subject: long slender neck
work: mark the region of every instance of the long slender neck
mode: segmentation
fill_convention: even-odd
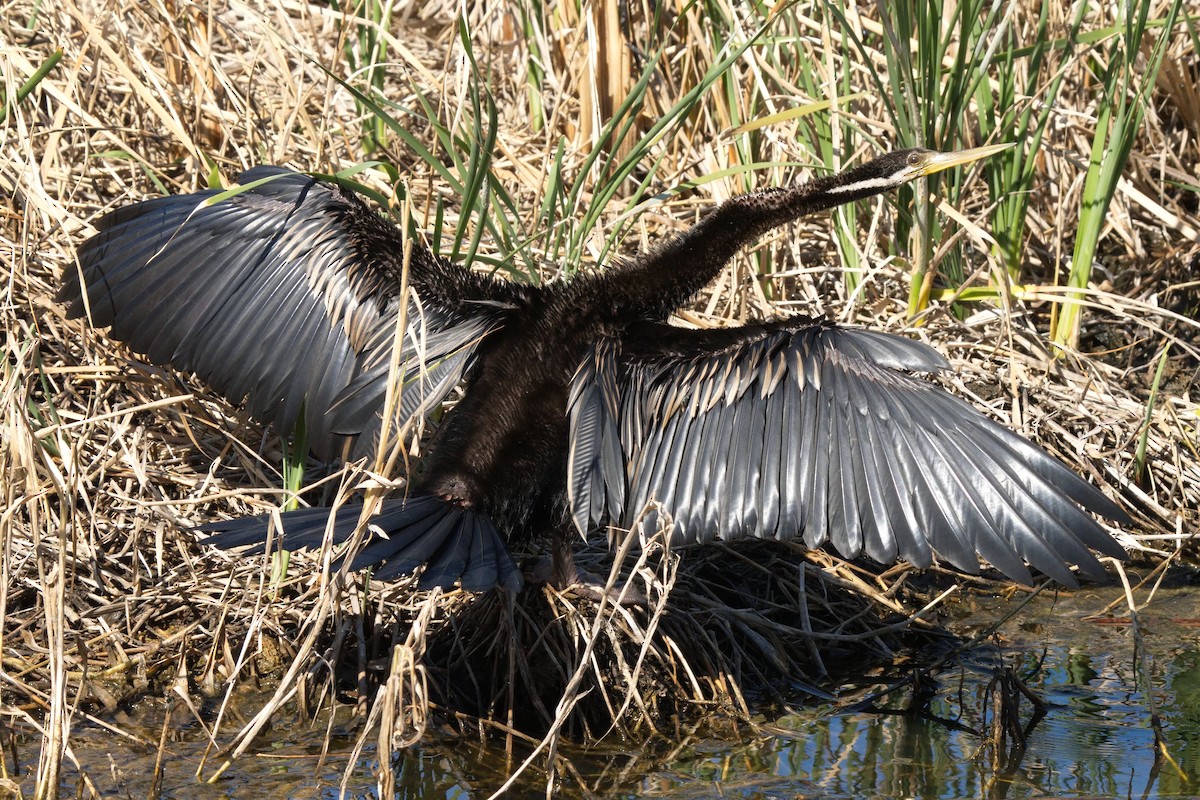
[[[710,283],[737,251],[771,230],[806,215],[878,194],[892,187],[890,183],[873,179],[869,164],[838,175],[814,180],[785,189],[769,189],[732,198],[718,207],[685,232],[629,262],[598,276],[601,286],[596,287],[595,294],[610,300],[621,317],[664,319]]]

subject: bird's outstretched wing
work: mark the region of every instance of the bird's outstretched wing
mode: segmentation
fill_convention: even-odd
[[[246,400],[250,413],[289,431],[303,407],[311,447],[322,458],[368,454],[376,446],[402,298],[403,239],[400,233],[348,190],[275,167],[257,167],[239,177],[241,185],[263,182],[231,197],[214,191],[155,199],[115,211],[98,222],[99,232],[78,249],[78,270],[68,270],[59,296],[73,317],[86,316],[153,362],[195,372],[231,401]],[[506,307],[517,301],[518,287],[475,274],[438,258],[415,242],[409,264],[410,287],[401,368],[405,377],[395,421],[399,424],[433,407],[459,382],[479,340],[502,324]]]
[[[570,401],[569,501],[576,526],[583,532],[605,519],[628,528],[652,501],[672,516],[677,543],[740,538],[790,539],[800,537],[810,548],[829,542],[846,558],[864,553],[884,564],[900,558],[927,567],[935,553],[962,571],[977,572],[979,555],[1016,581],[1030,581],[1026,562],[1064,584],[1074,585],[1071,564],[1090,576],[1104,571],[1089,547],[1120,558],[1124,551],[1086,511],[1123,521],[1128,518],[1117,505],[1051,456],[932,383],[906,373],[942,370],[949,364],[931,347],[898,336],[800,319],[726,330],[692,331],[650,322],[598,343],[574,376]]]

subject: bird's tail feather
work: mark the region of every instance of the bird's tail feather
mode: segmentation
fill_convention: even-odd
[[[448,588],[458,581],[467,591],[483,591],[497,585],[516,592],[522,585],[522,576],[496,527],[487,516],[428,495],[413,495],[405,499],[385,500],[379,513],[369,520],[370,532],[364,545],[352,554],[351,570],[375,567],[374,576],[382,580],[396,578],[425,565],[418,583],[421,589]],[[227,520],[200,526],[197,530],[211,534],[203,542],[225,549],[250,546],[249,554],[263,553],[268,540],[268,515]],[[287,550],[321,547],[330,521],[329,508],[306,508],[280,514],[283,530],[280,545]],[[341,544],[355,532],[361,510],[358,506],[343,506],[333,512],[332,544]]]

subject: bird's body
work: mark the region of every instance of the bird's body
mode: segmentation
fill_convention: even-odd
[[[723,538],[801,538],[814,548],[829,540],[845,555],[929,564],[935,553],[962,569],[977,567],[979,554],[1014,578],[1028,579],[1025,560],[1063,582],[1072,582],[1070,564],[1093,574],[1101,569],[1088,547],[1117,556],[1122,550],[1081,507],[1122,520],[1119,507],[1049,456],[928,382],[907,375],[946,367],[935,350],[903,338],[798,317],[725,330],[690,331],[665,324],[670,314],[697,295],[746,242],[803,214],[875,194],[922,175],[996,151],[988,148],[957,154],[899,150],[846,173],[792,187],[733,198],[679,236],[626,263],[539,288],[472,273],[414,244],[407,264],[412,296],[401,293],[403,240],[398,231],[343,189],[275,168],[256,168],[239,179],[249,190],[228,199],[213,192],[150,201],[113,213],[80,249],[80,272],[66,278],[62,298],[154,361],[197,372],[233,400],[246,399],[252,413],[288,428],[303,411],[315,452],[322,457],[368,455],[377,445],[401,309],[408,320],[399,360],[404,378],[395,424],[426,414],[459,382],[464,395],[440,424],[410,480],[406,498],[385,502],[375,534],[351,564],[390,578],[424,566],[421,585],[516,588],[522,581],[506,546],[538,530],[589,532],[605,521],[628,527],[649,507],[671,514],[680,543]],[[285,547],[314,546],[327,528],[323,510],[285,514]],[[220,546],[262,545],[267,530],[262,520],[242,519],[207,526]],[[358,516],[354,509],[338,512],[334,540],[347,538]]]
[[[564,507],[563,472],[567,449],[568,428],[565,413],[569,384],[576,366],[603,329],[600,319],[581,317],[573,311],[580,283],[572,283],[532,295],[511,310],[508,323],[481,343],[464,397],[438,428],[415,489],[455,502],[478,507],[508,530],[515,532],[560,519]]]

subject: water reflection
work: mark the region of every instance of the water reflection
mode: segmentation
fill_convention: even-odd
[[[801,710],[777,720],[777,735],[742,747],[741,761],[764,774],[804,779],[812,787],[806,796],[893,798],[1162,797],[1200,797],[1200,648],[1194,619],[1149,618],[1141,621],[1152,652],[1143,661],[1150,674],[1138,676],[1130,626],[1085,621],[1081,613],[1057,621],[1052,601],[1025,626],[1018,637],[976,650],[941,672],[927,713],[946,722],[908,715]],[[1048,706],[1021,750],[997,755],[979,734],[990,720],[988,686],[998,666],[1009,665]],[[672,765],[673,772],[694,779],[708,779],[715,764],[727,765],[731,759],[697,756]],[[1159,714],[1164,744],[1175,764],[1157,758],[1150,699]],[[657,796],[673,796],[660,778],[646,787]],[[908,704],[907,697],[890,698],[889,707],[898,711]],[[1035,712],[1026,704],[1021,722],[1028,722]],[[1008,772],[1004,770],[1005,756],[1015,756]],[[751,797],[756,795],[725,792],[725,797]],[[1145,686],[1154,686],[1152,699],[1145,695]]]
[[[654,749],[619,746],[568,755],[570,774],[554,797],[797,799],[813,797],[867,798],[1200,797],[1200,623],[1196,598],[1179,589],[1177,597],[1156,601],[1173,615],[1146,613],[1141,620],[1147,650],[1136,658],[1131,625],[1089,621],[1077,597],[1070,606],[1047,599],[1023,608],[1020,627],[1000,640],[956,658],[935,673],[922,717],[895,713],[868,713],[843,706],[801,706],[764,727],[770,734],[748,741],[659,742]],[[243,757],[213,786],[200,784],[193,775],[208,746],[202,729],[184,713],[172,716],[162,798],[339,798],[347,758],[359,734],[348,708],[338,708],[334,718],[312,723],[282,720],[258,744],[259,755]],[[506,755],[500,746],[449,736],[406,751],[397,765],[397,798],[482,799],[498,789],[524,754]],[[104,795],[145,798],[163,717],[160,705],[119,723],[145,739],[139,746],[82,724],[72,732],[73,753]],[[1007,745],[997,753],[978,732],[987,730],[990,717],[988,687],[997,671],[1008,666],[1048,705],[1022,750]],[[374,797],[374,764],[368,751],[350,772],[345,797]],[[544,774],[533,772],[505,797],[546,797]],[[1150,703],[1158,710],[1163,740],[1174,764],[1157,761]],[[911,703],[913,690],[907,687],[880,700],[879,705],[898,713]],[[36,758],[36,741],[19,744],[24,779]],[[996,603],[975,610],[982,626],[1004,615]],[[1034,711],[1026,702],[1021,708],[1021,724],[1029,723]],[[879,686],[857,688],[861,694],[884,688]]]

